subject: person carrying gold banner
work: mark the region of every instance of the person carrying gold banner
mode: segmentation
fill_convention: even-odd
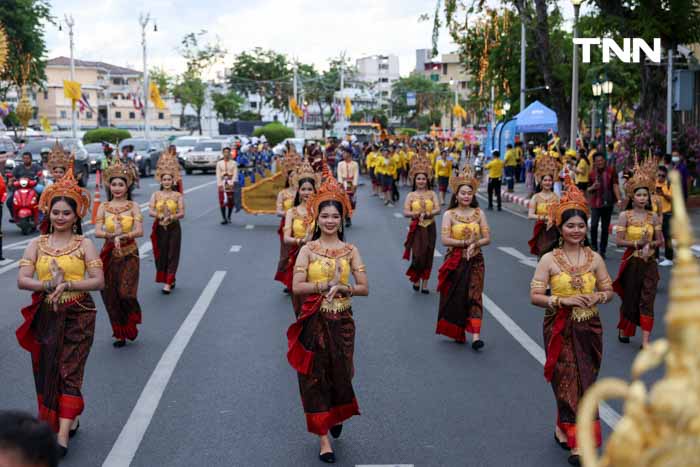
[[[280,251],[278,264],[274,279],[285,285],[284,293],[291,293],[287,285],[290,280],[287,274],[289,258],[289,248],[284,240],[284,230],[286,219],[286,214],[294,205],[294,201],[296,192],[291,185],[291,177],[299,164],[301,164],[301,157],[295,152],[287,152],[281,162],[281,169],[285,178],[285,188],[278,193],[276,203],[276,209],[277,215],[281,218],[278,233],[280,241]]]

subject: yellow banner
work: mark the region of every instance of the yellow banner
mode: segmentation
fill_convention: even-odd
[[[63,80],[64,92],[64,96],[69,99],[75,102],[80,100],[82,96],[81,93],[81,85],[79,82],[67,80]]]
[[[350,118],[352,116],[353,110],[352,104],[350,99],[351,98],[346,96],[345,101],[345,109],[344,113],[346,118]]]
[[[44,131],[44,133],[50,134],[52,130],[50,123],[47,117],[43,115],[40,119],[40,123],[43,131]]]
[[[163,110],[166,106],[160,95],[159,90],[155,82],[151,82],[149,88],[150,99],[158,110]]]

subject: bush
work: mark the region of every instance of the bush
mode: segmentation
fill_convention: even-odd
[[[413,128],[398,128],[396,131],[397,134],[411,137],[416,135],[418,134],[418,130]]]
[[[293,129],[285,126],[278,122],[273,122],[262,127],[255,129],[252,136],[259,137],[264,135],[270,146],[274,146],[280,143],[287,138],[293,138],[295,134]]]
[[[129,138],[131,138],[131,133],[127,130],[112,128],[97,128],[99,129],[90,130],[85,133],[83,137],[83,144],[106,142],[117,144],[122,140]]]

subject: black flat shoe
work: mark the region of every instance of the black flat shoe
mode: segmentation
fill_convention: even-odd
[[[421,293],[424,294],[428,295],[430,293],[428,289],[423,289],[422,288]]]
[[[334,453],[335,452],[326,452],[328,453],[319,454],[319,458],[322,462],[327,463],[335,463],[336,459]]]
[[[225,219],[221,221],[221,225],[224,225],[228,224],[228,221]]]
[[[126,345],[126,341],[124,340],[116,340],[118,341],[114,341],[112,345],[116,348],[121,348],[125,346]]]
[[[58,447],[59,456],[60,458],[64,458],[67,456],[68,452],[68,448],[63,446],[59,444]]]
[[[161,292],[162,290],[162,294],[169,295],[171,292],[171,290],[162,289]]]
[[[283,293],[288,294],[290,293],[288,288],[286,286],[283,290]]]
[[[77,433],[80,427],[80,421],[78,420],[76,427],[69,430],[69,438],[73,438]]]
[[[421,288],[417,285],[413,285],[412,287],[414,291],[419,291],[420,289]]]
[[[618,341],[621,343],[629,344],[630,342],[630,338],[626,336],[622,336],[622,335],[618,333]]]
[[[558,438],[555,432],[554,434],[554,439],[557,444],[563,449],[567,451],[570,451],[570,449],[567,443],[560,440]]]
[[[580,456],[578,455],[570,455],[568,458],[568,463],[573,466],[579,466],[581,465],[580,460]]]
[[[471,345],[473,350],[477,351],[483,348],[485,344],[484,343],[482,340],[476,340]]]
[[[343,427],[342,423],[334,426],[329,430],[332,437],[336,439],[339,438],[342,432]]]

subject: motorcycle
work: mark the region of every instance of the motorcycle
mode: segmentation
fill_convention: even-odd
[[[13,182],[14,191],[13,196],[13,207],[15,224],[19,227],[23,235],[27,235],[36,230],[39,223],[38,194],[35,188],[37,181],[23,177]]]
[[[480,153],[476,158],[475,163],[475,174],[478,179],[482,179],[481,178],[483,174],[483,157]]]

